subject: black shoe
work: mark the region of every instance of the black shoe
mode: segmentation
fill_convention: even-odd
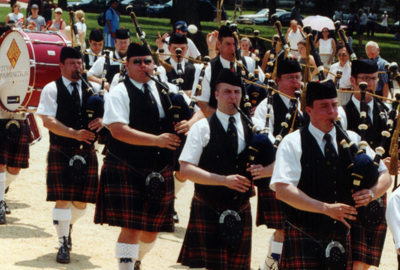
[[[5,190],[5,194],[7,194],[9,190],[9,185]]]
[[[63,237],[63,242],[61,246],[57,255],[56,260],[58,263],[67,264],[70,262],[70,255],[69,251],[67,238],[64,235]]]
[[[71,223],[70,226],[68,240],[68,245],[69,251],[72,251],[72,240],[71,235],[73,226]]]
[[[141,270],[141,261],[136,260],[138,261],[135,262],[134,269],[135,270]]]
[[[0,202],[0,224],[6,224],[6,216],[5,205],[5,201],[3,200],[1,201]]]
[[[10,208],[8,206],[6,202],[7,201],[3,201],[5,202],[5,213],[7,214],[11,214]]]
[[[176,211],[174,211],[173,215],[173,219],[174,223],[179,223],[179,217]]]

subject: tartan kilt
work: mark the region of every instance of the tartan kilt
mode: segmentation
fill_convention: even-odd
[[[112,158],[108,152],[101,171],[100,184],[97,197],[94,223],[99,224],[108,224],[111,226],[115,226],[151,232],[174,232],[173,213],[175,197],[174,189],[173,168],[169,164],[160,174],[163,176],[166,183],[165,195],[160,203],[148,203],[144,197],[145,191],[145,178],[154,171],[147,169],[145,170],[141,168],[136,171],[131,168],[128,164]]]
[[[93,148],[91,149],[74,149],[56,145],[51,145],[48,153],[47,180],[47,201],[54,201],[58,200],[71,201],[77,201],[91,203],[95,203],[96,199],[96,194],[98,187],[98,163],[96,153]],[[69,160],[75,155],[79,155],[85,158],[88,165],[87,179],[81,183],[73,183],[73,182],[69,174]]]
[[[28,128],[26,124],[25,120],[18,120],[21,128],[21,137],[18,143],[14,143],[10,142],[6,139],[5,132],[5,127],[9,120],[8,119],[4,120],[0,120],[0,164],[10,166],[8,167],[25,168],[29,168],[29,145]]]
[[[284,211],[285,207],[284,203],[276,198],[276,193],[269,188],[270,178],[266,185],[258,186],[257,216],[256,223],[257,226],[266,225],[268,228],[273,229],[284,230],[284,223],[286,219],[286,215]]]
[[[325,250],[328,244],[333,240],[340,242],[346,250],[347,258],[347,270],[351,270],[353,266],[351,261],[350,238],[350,233],[347,237],[340,240],[333,235],[329,235],[321,240],[321,236],[317,233],[313,233],[302,228],[300,229],[304,231],[322,244],[322,246],[317,243],[305,234],[294,228],[287,223],[285,223],[283,248],[278,269],[285,270],[298,270],[302,269],[307,270],[316,269],[314,270],[327,269],[331,269],[324,267],[323,259],[325,258]]]
[[[364,227],[358,218],[354,222],[352,219],[349,223],[351,226],[351,237],[352,257],[353,261],[359,261],[371,265],[378,267],[379,265],[385,240],[387,229],[387,223],[385,218],[382,224],[376,228],[372,230]],[[386,194],[380,198],[383,200],[383,207],[384,213],[386,212],[387,200],[387,194]]]
[[[215,209],[210,206],[209,202],[206,201],[196,192],[192,200],[190,219],[177,263],[194,268],[200,268],[224,270],[249,270],[251,261],[251,238],[252,226],[251,209],[249,201],[245,202],[238,212],[241,218],[244,229],[243,237],[240,243],[234,247],[226,245],[222,242],[218,232],[219,214],[228,209],[223,207]]]

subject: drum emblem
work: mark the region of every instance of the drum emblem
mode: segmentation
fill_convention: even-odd
[[[21,55],[21,52],[14,38],[11,44],[7,53],[7,56],[13,68],[15,68],[15,66],[18,60],[20,55]]]

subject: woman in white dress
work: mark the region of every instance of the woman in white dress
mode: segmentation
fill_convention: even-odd
[[[14,21],[18,29],[19,28],[24,28],[25,23],[25,19],[23,14],[20,12],[21,8],[21,4],[17,2],[13,6],[13,12],[8,14],[5,21],[5,25],[7,25],[10,20]]]
[[[336,44],[334,39],[329,37],[329,29],[325,27],[326,28],[323,28],[321,32],[323,38],[318,40],[319,41],[315,43],[315,45],[318,49],[319,46],[319,51],[320,57],[323,63],[325,68],[329,69],[331,65],[334,61],[334,57],[336,50]]]

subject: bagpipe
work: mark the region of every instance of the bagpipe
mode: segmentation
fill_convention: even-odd
[[[189,105],[190,111],[191,109],[192,114],[194,113],[194,109],[198,102],[197,96],[200,96],[202,92],[202,82],[204,79],[205,74],[205,70],[209,64],[211,60],[209,56],[205,56],[207,57],[204,57],[204,61],[199,77],[198,82],[195,88],[195,92],[191,95],[191,101]]]
[[[319,71],[318,76],[320,81],[326,80],[325,79],[324,68],[323,63],[317,50],[315,46],[314,39],[314,37],[310,30],[312,30],[310,26],[305,26],[303,29],[304,31],[307,35],[307,41],[310,45],[311,49],[310,52],[314,58],[318,71]]]
[[[284,58],[286,58],[290,53],[290,48],[287,41],[285,36],[282,31],[282,26],[281,22],[276,20],[278,15],[274,14],[271,16],[271,20],[275,21],[274,22],[274,26],[279,36],[281,41],[282,41],[282,47],[284,51]]]
[[[348,137],[347,133],[343,130],[339,124],[332,120],[332,122],[336,128],[337,134],[341,140],[340,144],[347,154],[346,154],[345,158],[348,170],[353,179],[352,185],[354,192],[364,189],[370,189],[377,183],[379,175],[378,169],[380,160],[380,156],[376,155],[374,161]],[[365,227],[372,229],[378,227],[383,221],[385,217],[385,214],[382,207],[383,203],[379,197],[378,199],[371,201],[368,205],[359,207],[358,210],[358,217]],[[363,146],[362,142],[360,142],[359,146]],[[377,162],[377,166],[375,162]]]
[[[353,61],[353,60],[357,60],[357,57],[349,43],[344,30],[341,26],[341,22],[340,21],[336,21],[335,23],[335,27],[340,39],[345,46],[350,56],[350,60]]]
[[[160,64],[165,68],[167,72],[169,72],[173,70],[173,66],[167,63],[162,59],[153,51],[148,43],[145,38],[145,33],[142,31],[135,14],[133,11],[133,7],[130,5],[129,4],[126,8],[131,18],[131,19],[135,26],[138,38],[139,38],[146,47],[148,47],[150,54],[154,56],[157,60],[159,64]]]
[[[86,125],[88,130],[90,130],[88,126],[91,121],[97,118],[102,118],[104,114],[104,87],[103,80],[102,85],[102,91],[98,94],[93,91],[93,89],[87,79],[86,75],[84,76],[78,71],[77,74],[85,86],[90,96],[89,97],[83,107],[86,109],[86,115],[87,121]],[[80,52],[82,57],[82,61],[84,64],[82,49],[79,42],[78,33],[75,23],[74,18],[74,14],[72,6],[68,6],[70,23],[72,31],[71,32],[72,40],[71,38],[72,44],[74,49]]]
[[[269,79],[270,78],[275,79],[276,75],[276,69],[278,60],[277,59],[279,55],[275,55],[276,53],[276,47],[279,41],[280,40],[278,35],[274,35],[272,39],[272,48],[270,51],[269,60],[268,58],[266,71],[265,77]]]

